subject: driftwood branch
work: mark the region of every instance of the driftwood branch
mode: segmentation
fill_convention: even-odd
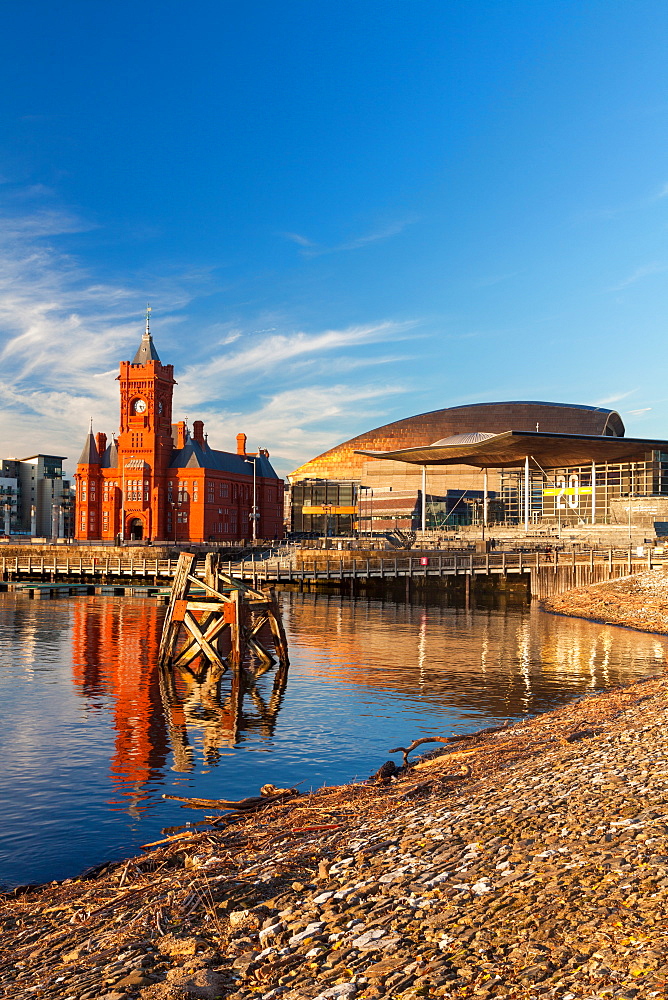
[[[219,809],[248,812],[252,811],[282,800],[298,793],[296,788],[278,789],[273,793],[250,797],[238,800],[192,798],[163,794],[163,798],[183,803],[186,807],[198,809]]]
[[[408,767],[408,754],[421,745],[428,743],[434,743],[449,744],[458,742],[471,740],[477,737],[502,731],[508,727],[510,720],[506,720],[503,725],[496,727],[489,727],[475,732],[471,734],[460,734],[447,737],[426,737],[415,740],[407,747],[399,747],[388,750],[391,754],[401,752],[403,755],[403,766]]]

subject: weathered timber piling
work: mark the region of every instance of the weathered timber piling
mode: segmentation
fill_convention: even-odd
[[[235,671],[241,670],[247,652],[253,652],[265,665],[271,665],[273,656],[260,641],[257,634],[268,623],[273,637],[275,656],[284,671],[289,665],[287,643],[274,590],[260,591],[222,572],[218,553],[207,553],[203,580],[195,575],[197,555],[182,552],[176,569],[163,629],[159,653],[159,666],[186,667],[200,655],[220,672],[230,668]],[[227,656],[220,654],[220,639],[229,630],[230,650]]]

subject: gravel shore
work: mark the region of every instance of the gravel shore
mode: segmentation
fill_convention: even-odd
[[[584,699],[548,714],[447,747],[394,779],[319,790],[194,833],[147,850],[146,855],[81,878],[3,896],[3,932],[0,993],[15,1000],[46,997],[61,1000],[203,1000],[217,998],[277,1000],[396,997],[500,997],[507,998],[665,997],[668,972],[668,680],[662,676]]]
[[[668,634],[668,576],[661,570],[654,570],[608,582],[571,590],[559,595],[542,601],[541,606],[547,611],[662,634]]]

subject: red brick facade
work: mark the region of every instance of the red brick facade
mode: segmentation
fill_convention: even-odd
[[[190,433],[184,421],[172,424],[173,366],[161,364],[147,328],[134,361],[120,363],[120,424],[118,438],[107,444],[106,434],[89,432],[76,472],[76,540],[136,539],[203,543],[251,539],[254,491],[257,514],[257,538],[271,539],[283,536],[283,481],[276,476],[264,448],[255,454],[246,452],[246,435],[237,435],[237,453],[214,451],[207,442],[202,421],[195,421]]]

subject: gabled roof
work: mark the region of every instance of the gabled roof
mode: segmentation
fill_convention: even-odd
[[[98,452],[94,436],[92,430],[90,430],[86,439],[86,441],[78,461],[78,465],[100,465],[100,456]]]

